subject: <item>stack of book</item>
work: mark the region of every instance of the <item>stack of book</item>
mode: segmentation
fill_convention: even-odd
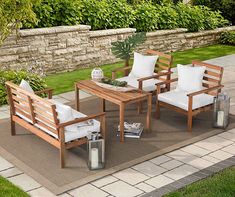
[[[139,123],[129,123],[125,122],[124,125],[124,136],[130,138],[140,138],[140,137],[142,133],[144,128],[143,124]],[[120,126],[118,126],[118,129],[117,136],[120,136]]]

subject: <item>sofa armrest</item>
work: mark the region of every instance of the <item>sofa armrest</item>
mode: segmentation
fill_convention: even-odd
[[[65,127],[71,125],[82,122],[92,119],[100,117],[101,118],[105,116],[105,113],[98,113],[100,114],[96,114],[90,115],[86,117],[81,118],[77,118],[73,120],[63,123],[59,124],[57,127],[57,129],[60,129]]]
[[[38,94],[46,93],[49,99],[53,98],[52,97],[52,95],[53,89],[49,88],[46,89],[38,91],[35,91],[35,94],[40,95]]]

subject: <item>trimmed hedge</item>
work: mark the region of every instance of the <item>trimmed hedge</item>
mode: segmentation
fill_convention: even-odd
[[[46,88],[46,83],[44,79],[39,75],[37,74],[33,74],[23,70],[19,71],[7,70],[3,70],[5,71],[0,71],[0,106],[7,103],[7,94],[5,84],[6,81],[11,81],[16,84],[20,84],[21,80],[24,79],[30,83],[30,85],[34,91],[42,90]]]
[[[192,6],[181,3],[174,4],[168,2],[168,0],[151,1],[141,0],[131,1],[133,4],[127,3],[127,0],[41,0],[41,3],[34,6],[34,10],[37,16],[37,23],[24,23],[23,28],[47,27],[63,25],[70,25],[83,24],[90,25],[93,31],[94,30],[118,28],[133,27],[137,29],[137,31],[142,32],[152,31],[160,29],[171,29],[179,27],[186,28],[190,31],[197,31],[215,28],[229,24],[222,16],[219,11],[211,11],[211,9],[204,6]]]

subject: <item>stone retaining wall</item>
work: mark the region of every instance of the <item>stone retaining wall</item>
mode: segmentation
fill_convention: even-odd
[[[120,61],[113,56],[111,50],[111,43],[118,40],[122,40],[135,32],[135,29],[129,28],[109,30],[90,31],[90,26],[82,25],[76,26],[66,26],[47,28],[24,30],[20,30],[17,37],[14,33],[8,38],[0,48],[0,65],[12,69],[17,69],[31,65],[40,64],[44,66],[44,70],[48,73],[63,72],[84,67],[101,65]],[[143,51],[148,48],[166,52],[173,51],[182,50],[209,45],[217,43],[221,32],[235,30],[235,26],[222,28],[214,30],[192,33],[187,33],[186,29],[165,30],[161,30],[154,32],[147,33],[147,39],[145,43],[138,48],[138,51]]]

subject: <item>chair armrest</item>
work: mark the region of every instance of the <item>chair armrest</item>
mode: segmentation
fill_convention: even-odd
[[[154,84],[157,86],[165,85],[170,84],[174,82],[178,81],[178,78],[173,78],[175,79],[166,80],[162,82]]]
[[[59,124],[57,127],[58,129],[63,128],[67,126],[82,122],[92,119],[105,116],[105,113],[98,113],[100,114],[96,114],[90,115],[86,117],[81,118],[77,118],[73,120],[63,123]]]
[[[114,80],[116,77],[116,72],[122,71],[123,72],[130,70],[131,70],[132,66],[127,66],[129,67],[123,67],[117,68],[113,70],[112,71],[112,79]]]
[[[144,77],[137,80],[137,81],[141,82],[139,81],[143,81],[155,78],[159,78],[160,76],[164,76],[172,74],[174,72],[168,71],[166,72],[161,72],[158,74],[147,77]]]
[[[223,88],[225,86],[221,85],[217,85],[219,86],[216,86],[209,88],[198,91],[188,94],[187,95],[188,97],[192,97],[197,95],[210,92],[214,90],[219,90]]]
[[[49,99],[53,98],[52,97],[52,95],[53,89],[49,88],[46,89],[38,91],[35,91],[35,94],[39,95],[38,94],[46,93],[47,94]]]

